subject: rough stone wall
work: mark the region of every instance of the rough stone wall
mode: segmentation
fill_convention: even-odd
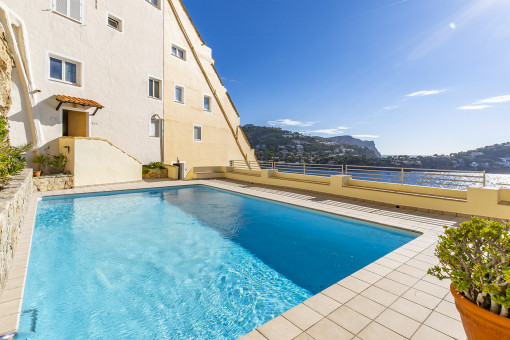
[[[13,62],[12,56],[9,50],[3,29],[0,24],[0,115],[6,116],[11,106],[11,74],[12,70]]]
[[[33,180],[34,189],[41,191],[49,191],[69,189],[74,187],[74,175],[59,175],[57,176],[50,176],[34,177]]]
[[[166,169],[150,169],[148,172],[142,175],[142,178],[153,179],[164,178],[168,178],[168,170]]]
[[[33,192],[32,173],[31,169],[25,169],[17,175],[13,176],[8,183],[4,186],[0,192],[0,296],[5,284],[6,280],[14,258],[14,253],[18,240],[23,219]]]

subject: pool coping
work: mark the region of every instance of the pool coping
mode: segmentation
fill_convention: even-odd
[[[449,291],[449,282],[439,280],[426,274],[427,269],[438,263],[433,254],[438,235],[443,233],[443,225],[453,226],[464,220],[459,217],[435,214],[424,211],[405,210],[311,192],[270,187],[220,179],[212,180],[174,181],[164,180],[93,186],[48,192],[37,192],[32,196],[24,219],[13,265],[5,288],[0,297],[0,334],[12,334],[17,331],[28,264],[32,234],[36,212],[37,200],[42,197],[196,185],[202,185],[269,200],[373,223],[421,233],[418,237],[393,251],[242,337],[241,340],[330,339],[431,339],[466,339],[463,328]]]

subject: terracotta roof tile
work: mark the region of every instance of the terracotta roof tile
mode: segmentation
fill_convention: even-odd
[[[80,98],[63,95],[56,95],[56,98],[58,101],[82,105],[87,106],[102,108],[104,108],[105,107],[95,101],[87,99]]]

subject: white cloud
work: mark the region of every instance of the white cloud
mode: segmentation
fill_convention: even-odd
[[[361,134],[359,135],[352,135],[352,137],[359,138],[367,138],[371,139],[375,138],[379,138],[379,136],[377,135]]]
[[[467,106],[463,106],[456,108],[459,110],[479,110],[487,108],[492,106],[486,105],[465,105]]]
[[[492,97],[476,101],[475,104],[484,104],[489,103],[493,104],[500,103],[510,102],[510,95],[502,95],[504,96],[500,96]]]
[[[311,121],[305,122],[297,121],[290,119],[277,119],[279,120],[272,121],[268,121],[268,124],[272,126],[291,126],[308,127],[313,125],[317,122]]]
[[[396,109],[400,106],[397,105],[393,105],[391,106],[387,106],[382,108],[382,110],[389,111]]]
[[[335,135],[342,134],[349,128],[344,126],[343,126],[339,126],[335,128],[326,129],[322,129],[307,131],[303,131],[303,133],[305,133],[312,134],[310,133],[316,134],[320,134]]]
[[[427,90],[414,92],[407,95],[407,97],[425,96],[432,95],[440,93],[447,91],[447,89],[443,89],[439,90]]]

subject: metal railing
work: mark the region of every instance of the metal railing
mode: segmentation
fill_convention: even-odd
[[[243,161],[234,160],[230,162],[232,166],[240,169],[249,170],[272,169],[280,171],[278,172],[299,174],[328,177],[332,175],[343,175],[343,165],[318,164],[296,163],[291,163],[268,161],[261,161],[257,162],[251,161],[247,163]]]
[[[406,168],[375,166],[342,165],[322,164],[291,163],[268,161],[254,161],[246,162],[242,160],[235,160],[230,162],[230,165],[239,169],[251,170],[274,169],[280,172],[328,177],[334,175],[350,175],[353,179],[380,182],[437,187],[456,189],[464,189],[471,186],[486,187],[486,175],[485,171],[472,171]]]
[[[453,187],[457,188],[461,187],[463,188],[471,186],[480,186],[485,187],[486,181],[486,176],[485,171],[470,171],[450,170],[407,168],[368,166],[362,166],[346,165],[345,170],[345,175],[350,175],[354,179],[382,182],[416,185],[439,187]]]

